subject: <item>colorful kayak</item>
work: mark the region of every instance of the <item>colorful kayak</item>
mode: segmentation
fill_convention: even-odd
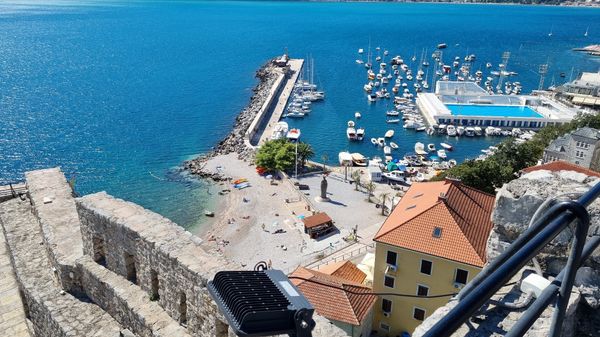
[[[232,183],[235,185],[240,184],[246,182],[247,182],[249,181],[245,178],[241,178],[236,180]]]

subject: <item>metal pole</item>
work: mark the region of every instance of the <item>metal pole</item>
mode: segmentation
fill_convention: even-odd
[[[298,164],[297,160],[298,154],[298,139],[295,143],[295,178],[297,181],[297,176]]]
[[[519,319],[511,329],[504,337],[519,337],[524,335],[550,303],[554,300],[557,293],[559,292],[566,269],[565,267],[557,276],[549,286],[544,289],[544,290],[531,306]],[[593,236],[585,245],[581,254],[581,258],[577,264],[579,268],[583,263],[593,252],[600,244],[600,236]]]
[[[540,217],[533,225],[520,235],[518,239],[514,241],[506,251],[489,264],[470,282],[461,290],[457,297],[460,300],[466,296],[479,284],[488,276],[494,272],[497,268],[520,249],[534,236],[541,231],[542,227],[546,223],[559,213],[563,211],[566,206],[558,204],[551,208]],[[600,182],[578,198],[577,202],[586,207],[600,195]]]
[[[464,298],[445,316],[426,333],[423,337],[444,337],[449,336],[454,332],[470,317],[519,270],[529,261],[570,223],[577,218],[575,214],[579,215],[582,209],[587,216],[587,212],[583,206],[576,202],[568,202],[572,208],[571,212],[563,212],[546,226],[541,232],[526,243],[519,251],[515,253],[504,263],[499,266],[492,274],[487,277],[474,289],[470,295]]]

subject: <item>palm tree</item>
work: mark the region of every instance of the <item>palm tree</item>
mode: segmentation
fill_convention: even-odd
[[[306,165],[306,161],[312,158],[315,154],[312,148],[309,143],[300,142],[298,145],[298,159],[302,168]]]
[[[382,215],[385,215],[385,205],[387,198],[389,194],[388,192],[382,192],[379,196],[381,201],[381,205]]]
[[[325,153],[324,152],[321,156],[321,159],[323,163],[323,172],[327,171],[326,170],[326,164],[329,159],[328,155]]]
[[[351,175],[355,185],[355,190],[358,191],[361,181],[361,175],[359,171],[358,170],[354,170]]]
[[[369,182],[365,187],[368,193],[368,202],[372,202],[371,199],[372,194],[375,189],[376,189],[376,185],[372,182]]]

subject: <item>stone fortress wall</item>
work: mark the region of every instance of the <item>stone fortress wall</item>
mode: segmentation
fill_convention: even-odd
[[[28,194],[0,203],[0,277],[0,331],[6,331],[9,336],[91,336],[126,337],[167,336],[171,337],[204,336],[226,337],[234,335],[207,292],[206,285],[218,270],[238,269],[235,265],[221,257],[210,254],[201,249],[199,239],[169,220],[132,203],[117,199],[103,192],[74,199],[71,188],[59,168],[28,172],[26,176]],[[314,336],[341,336],[346,335],[322,317],[316,316],[317,326],[313,332]]]

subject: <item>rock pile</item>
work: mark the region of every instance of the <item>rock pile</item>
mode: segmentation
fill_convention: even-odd
[[[216,181],[227,180],[218,173],[204,171],[204,163],[209,159],[218,155],[223,155],[231,153],[237,153],[239,159],[246,161],[253,161],[255,153],[253,148],[247,146],[244,141],[244,136],[257,114],[268,97],[269,93],[277,78],[281,73],[281,68],[274,65],[273,59],[256,71],[256,76],[260,81],[253,90],[254,93],[248,105],[237,117],[232,131],[222,140],[208,153],[191,160],[184,162],[183,168],[193,174],[203,178],[209,178]]]

